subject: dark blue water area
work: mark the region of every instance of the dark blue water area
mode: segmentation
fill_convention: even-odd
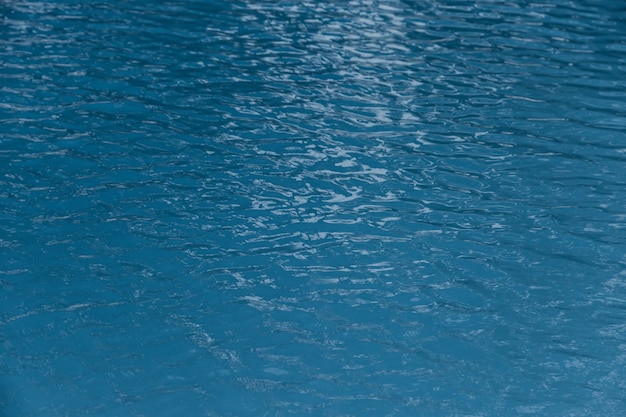
[[[0,416],[212,416],[623,416],[626,411],[626,7],[616,0],[560,0],[549,2],[481,0],[225,1],[2,1],[0,8]]]

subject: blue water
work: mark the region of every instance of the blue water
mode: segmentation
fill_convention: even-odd
[[[220,1],[43,1],[3,0],[0,9],[0,417],[97,416],[357,416],[624,416],[626,407],[626,8],[617,0],[535,2],[486,0]]]

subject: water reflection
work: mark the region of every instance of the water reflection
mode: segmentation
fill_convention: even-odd
[[[625,260],[623,253],[624,152],[621,38],[623,14],[597,3],[530,4],[388,1],[374,2],[183,2],[80,5],[21,2],[3,3],[7,14],[3,75],[13,82],[3,87],[3,147],[0,174],[3,311],[0,316],[6,374],[42,399],[35,405],[9,405],[23,415],[92,413],[154,415],[173,408],[190,415],[293,414],[430,414],[563,414],[617,414],[621,378]]]

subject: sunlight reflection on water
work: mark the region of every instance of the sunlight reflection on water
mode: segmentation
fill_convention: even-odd
[[[605,1],[554,4],[479,2],[354,1],[340,3],[273,1],[99,3],[13,1],[0,4],[3,19],[0,148],[0,289],[0,414],[28,416],[77,415],[403,415],[619,415],[624,405],[625,218],[626,182],[624,11]]]

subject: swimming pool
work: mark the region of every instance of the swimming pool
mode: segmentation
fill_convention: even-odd
[[[499,416],[503,415],[622,416],[626,401],[626,10],[609,0],[541,3],[490,1],[171,1],[33,2],[1,2],[0,73],[0,416]]]

